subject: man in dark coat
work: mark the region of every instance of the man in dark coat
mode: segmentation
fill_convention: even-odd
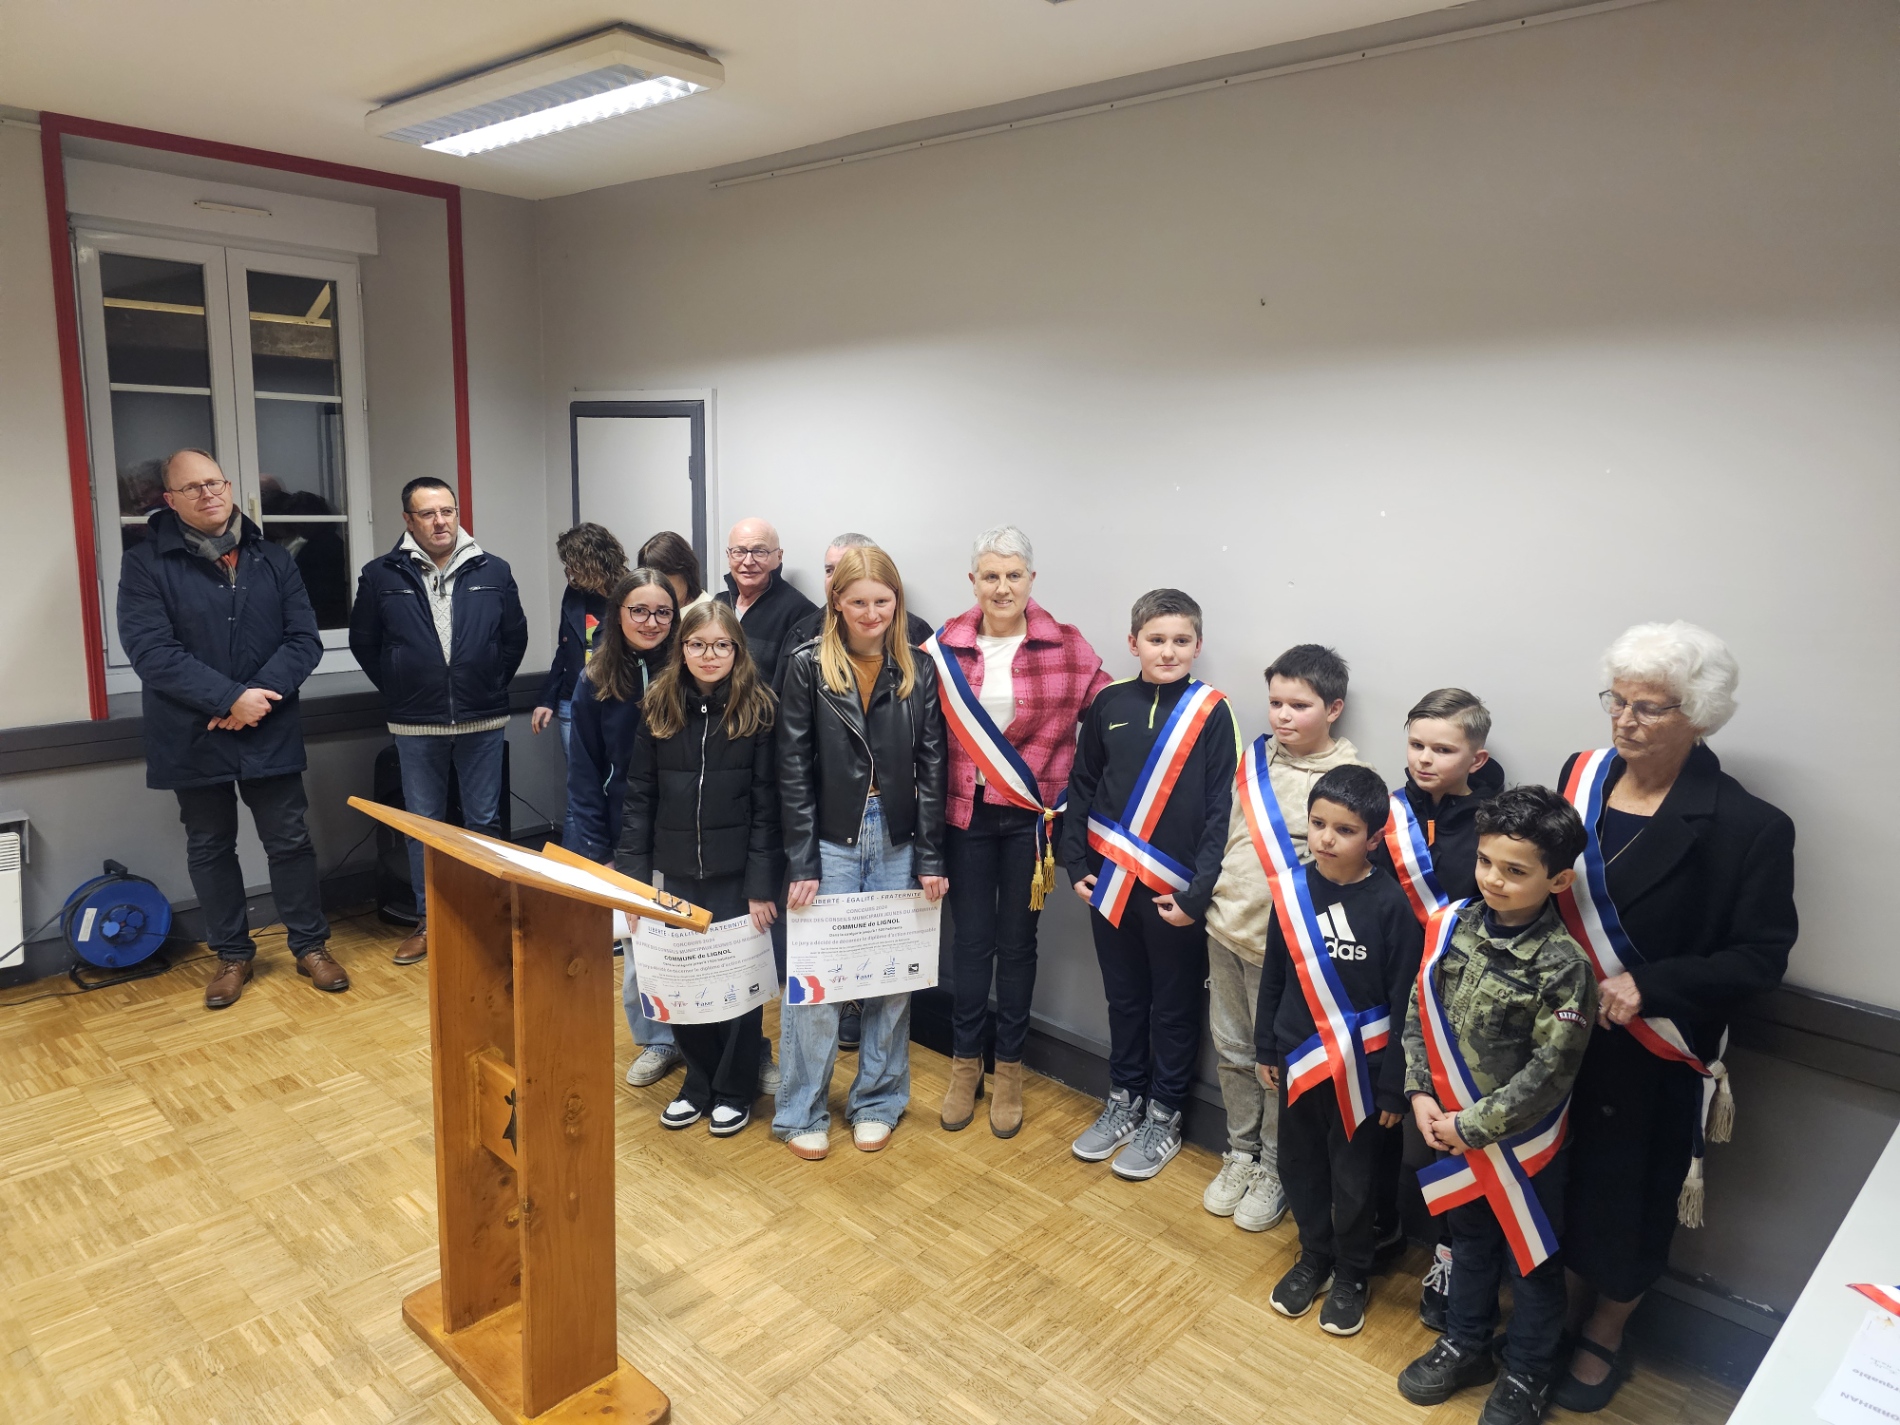
[[[781,648],[791,627],[817,610],[812,601],[784,579],[782,564],[783,553],[775,527],[761,518],[745,518],[734,525],[729,533],[725,552],[730,572],[725,578],[726,588],[714,597],[734,608],[739,615],[749,651],[764,683],[775,687]]]
[[[206,922],[206,938],[221,964],[206,988],[205,1005],[216,1010],[235,1002],[253,973],[255,945],[248,932],[244,880],[236,850],[238,796],[248,805],[268,859],[270,884],[299,972],[328,992],[348,989],[347,974],[325,951],[329,929],[321,908],[315,851],[307,830],[298,690],[323,655],[317,621],[295,560],[236,510],[229,482],[209,453],[191,448],[173,454],[162,466],[165,507],[150,516],[148,537],[128,550],[121,568],[117,613],[121,639],[140,681],[148,787],[175,791],[186,831],[189,873]]]
[[[421,477],[407,483],[401,497],[406,534],[389,553],[369,562],[361,572],[350,627],[350,651],[384,697],[389,728],[398,748],[405,809],[439,821],[447,814],[449,779],[454,774],[466,829],[498,837],[510,684],[525,654],[529,630],[508,563],[482,550],[459,525],[455,493],[439,478]],[[409,851],[419,925],[398,947],[393,960],[403,966],[426,958],[426,905],[422,846],[411,840]]]

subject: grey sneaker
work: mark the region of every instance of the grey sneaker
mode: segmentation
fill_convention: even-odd
[[[1231,1218],[1253,1184],[1260,1171],[1260,1165],[1251,1155],[1231,1150],[1223,1155],[1221,1167],[1217,1176],[1203,1192],[1203,1207],[1212,1215]]]
[[[1287,1213],[1287,1200],[1275,1169],[1262,1165],[1233,1214],[1234,1223],[1238,1227],[1249,1232],[1264,1232],[1277,1225]]]
[[[781,1086],[781,1072],[779,1066],[774,1062],[769,1045],[762,1046],[759,1071],[758,1088],[759,1095],[776,1098]]]
[[[1132,1138],[1142,1121],[1145,1099],[1116,1088],[1110,1094],[1101,1113],[1095,1121],[1072,1145],[1073,1154],[1084,1162],[1100,1162],[1110,1157]]]
[[[631,1063],[626,1075],[626,1082],[632,1087],[645,1087],[656,1083],[665,1077],[683,1061],[676,1045],[666,1044],[649,1046]]]
[[[1151,1102],[1145,1119],[1128,1144],[1116,1157],[1110,1168],[1117,1176],[1134,1181],[1144,1181],[1157,1175],[1180,1150],[1182,1143],[1180,1111],[1170,1112]]]

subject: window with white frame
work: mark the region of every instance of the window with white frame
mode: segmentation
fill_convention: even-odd
[[[110,692],[137,688],[116,629],[117,576],[124,551],[146,537],[150,513],[162,507],[160,467],[166,455],[188,445],[210,450],[231,480],[239,508],[297,560],[327,648],[320,672],[355,667],[347,649],[347,626],[356,570],[370,555],[369,482],[358,275],[355,260],[250,250],[209,241],[81,228],[75,241]]]

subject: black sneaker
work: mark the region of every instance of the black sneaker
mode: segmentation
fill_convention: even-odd
[[[1364,1325],[1368,1294],[1368,1284],[1363,1280],[1354,1280],[1337,1275],[1321,1309],[1319,1320],[1320,1328],[1329,1334],[1343,1337],[1358,1334]]]
[[[1448,1320],[1449,1290],[1452,1261],[1450,1246],[1441,1242],[1436,1247],[1432,1263],[1422,1281],[1420,1301],[1418,1312],[1420,1321],[1428,1329],[1441,1334],[1446,1330]]]
[[[1479,1425],[1535,1425],[1544,1418],[1548,1402],[1548,1386],[1535,1385],[1519,1374],[1508,1372],[1499,1377],[1479,1417]]]
[[[1271,1294],[1271,1305],[1276,1312],[1291,1319],[1301,1318],[1311,1310],[1316,1299],[1332,1285],[1334,1274],[1330,1265],[1323,1266],[1315,1259],[1304,1254],[1276,1285]]]
[[[1496,1361],[1489,1351],[1472,1351],[1455,1345],[1449,1338],[1441,1337],[1426,1354],[1410,1363],[1398,1376],[1398,1390],[1406,1399],[1419,1406],[1433,1406],[1445,1401],[1462,1389],[1491,1382],[1497,1375]]]
[[[1372,1273],[1381,1275],[1391,1270],[1403,1257],[1409,1244],[1402,1227],[1392,1229],[1390,1234],[1382,1237],[1375,1243]]]
[[[839,1020],[839,1049],[846,1052],[857,1051],[861,1044],[861,1029],[862,1007],[859,1001],[849,1001],[842,1007]]]

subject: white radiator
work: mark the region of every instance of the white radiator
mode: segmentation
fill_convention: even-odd
[[[0,832],[0,970],[22,965],[25,961],[22,884],[22,834],[16,831]]]

